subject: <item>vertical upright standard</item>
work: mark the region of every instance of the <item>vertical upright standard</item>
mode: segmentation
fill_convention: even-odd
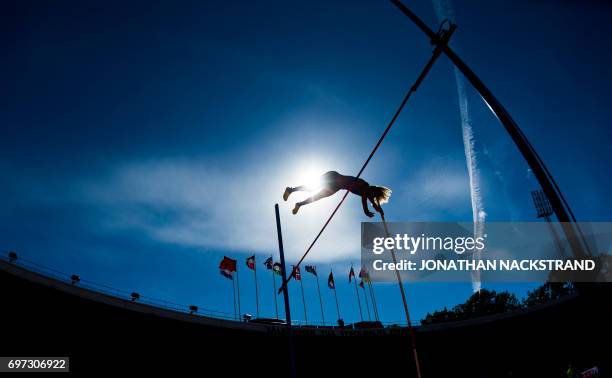
[[[285,310],[287,331],[288,335],[290,367],[292,378],[296,378],[297,375],[295,361],[295,353],[292,329],[289,298],[287,287],[285,284],[283,291]],[[286,275],[286,269],[283,244],[282,238],[282,234],[278,204],[275,204],[275,211],[277,231],[279,249],[281,268],[281,275],[283,282],[287,282]]]

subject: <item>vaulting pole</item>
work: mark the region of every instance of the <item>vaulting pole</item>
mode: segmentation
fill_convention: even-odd
[[[430,39],[455,65],[478,92],[490,109],[501,122],[534,174],[547,197],[558,219],[576,258],[580,259],[587,258],[591,255],[589,248],[577,224],[573,213],[569,205],[563,196],[557,184],[537,152],[509,113],[488,88],[463,60],[454,52],[440,36],[431,29],[415,14],[407,7],[398,0],[389,0],[403,13],[425,33]]]
[[[296,378],[297,374],[295,360],[295,353],[292,329],[291,319],[289,298],[287,286],[285,286],[283,293],[285,308],[286,325],[288,336],[291,377]],[[282,236],[282,234],[278,204],[275,204],[275,211],[277,230],[278,241],[281,267],[281,276],[284,282],[286,282],[286,269]]]
[[[403,305],[408,327],[410,334],[411,345],[416,368],[417,378],[421,378],[421,373],[417,350],[416,348],[415,335],[414,329],[413,329],[410,317],[404,288],[402,280],[399,271],[395,270],[396,277],[398,282],[402,299]],[[388,238],[390,237],[385,218],[383,213],[381,217],[386,234]],[[394,265],[396,266],[397,262],[395,253],[394,248],[390,250]]]

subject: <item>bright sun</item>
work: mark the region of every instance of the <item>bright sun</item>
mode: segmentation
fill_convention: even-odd
[[[312,191],[317,189],[320,187],[321,183],[320,177],[322,173],[318,170],[310,169],[300,173],[300,181],[301,185],[305,185]]]
[[[294,185],[305,185],[312,191],[319,189],[321,185],[321,181],[320,180],[321,176],[325,171],[322,166],[314,162],[310,162],[307,164],[305,164],[295,171],[296,173],[296,177]]]

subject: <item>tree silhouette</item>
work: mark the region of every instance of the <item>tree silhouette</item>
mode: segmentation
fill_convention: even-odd
[[[574,289],[571,283],[547,282],[537,288],[528,292],[526,297],[520,302],[515,295],[506,291],[498,292],[491,290],[483,289],[478,292],[471,295],[464,303],[455,306],[450,310],[445,307],[441,310],[428,313],[425,318],[420,322],[423,324],[431,324],[470,319],[485,316],[503,313],[509,311],[540,304],[572,294]]]
[[[523,300],[523,306],[528,307],[545,303],[551,300],[554,300],[572,294],[574,290],[572,283],[554,282],[546,282],[545,284],[527,293],[527,296]]]
[[[432,314],[428,313],[421,324],[431,324],[459,320],[463,320],[501,313],[514,310],[520,308],[521,304],[514,294],[505,291],[498,293],[493,290],[483,289],[469,297],[465,303],[455,306],[449,311],[446,307],[441,311],[436,311]]]

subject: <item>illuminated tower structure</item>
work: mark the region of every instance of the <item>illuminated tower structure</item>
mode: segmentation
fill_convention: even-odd
[[[549,201],[545,194],[542,190],[536,190],[531,192],[532,199],[537,212],[537,218],[543,218],[547,223],[551,232],[554,241],[561,256],[567,256],[566,252],[560,237],[556,230],[554,225],[551,220],[551,215],[554,213]]]

